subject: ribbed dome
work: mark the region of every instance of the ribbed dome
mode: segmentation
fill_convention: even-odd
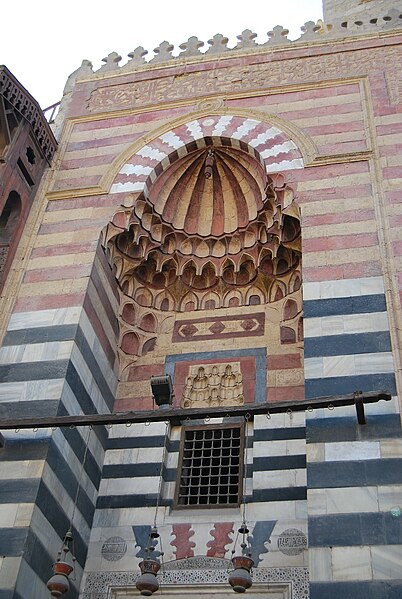
[[[263,205],[266,177],[263,166],[249,154],[238,148],[222,147],[211,147],[213,154],[212,176],[208,179],[205,175],[205,162],[210,151],[207,147],[194,152],[177,161],[158,178],[150,189],[148,200],[164,222],[189,235],[194,235],[219,237],[245,227],[256,218]]]

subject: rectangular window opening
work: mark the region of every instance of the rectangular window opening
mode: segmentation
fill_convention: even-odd
[[[242,495],[243,459],[243,427],[239,425],[228,427],[187,427],[183,428],[179,468],[180,478],[176,490],[176,507],[190,507],[225,506],[234,507],[239,505]]]

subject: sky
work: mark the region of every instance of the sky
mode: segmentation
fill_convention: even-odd
[[[67,3],[50,0],[21,0],[17,3],[3,2],[1,10],[2,31],[0,37],[0,64],[5,64],[44,109],[60,100],[67,77],[80,66],[83,59],[91,60],[96,71],[102,64],[102,59],[114,50],[122,56],[121,66],[128,60],[127,54],[140,45],[149,51],[146,60],[154,57],[153,49],[165,40],[175,46],[173,56],[180,52],[179,45],[194,35],[205,42],[202,52],[208,47],[207,41],[218,32],[229,38],[228,46],[233,47],[237,42],[236,36],[246,29],[250,29],[257,34],[256,42],[261,43],[268,41],[267,32],[278,24],[290,30],[289,39],[298,39],[301,26],[308,21],[316,21],[322,18],[322,0],[198,0],[194,3],[187,0],[114,0],[71,0]]]

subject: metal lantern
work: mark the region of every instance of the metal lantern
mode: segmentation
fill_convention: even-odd
[[[140,591],[141,595],[150,596],[159,589],[159,583],[157,578],[157,574],[160,568],[160,564],[158,561],[151,559],[144,559],[139,565],[141,571],[141,575],[136,583],[136,588]]]
[[[213,150],[209,150],[206,158],[205,163],[204,174],[207,179],[211,178],[213,173],[214,157],[214,155]]]
[[[58,561],[53,564],[53,570],[54,574],[47,583],[47,587],[49,590],[52,597],[59,597],[69,591],[70,587],[68,576],[73,571],[73,567],[66,562]]]
[[[235,592],[242,593],[252,586],[252,578],[250,572],[254,564],[253,560],[249,557],[244,555],[232,557],[232,562],[234,569],[230,574],[228,579],[229,583],[232,587]]]
[[[73,571],[73,565],[67,562],[67,555],[70,554],[70,558],[72,562],[76,561],[74,555],[70,549],[70,546],[73,542],[73,536],[71,530],[69,530],[64,537],[62,549],[59,551],[57,560],[53,565],[53,571],[54,573],[47,583],[47,587],[49,590],[52,597],[60,597],[70,590],[69,576]],[[60,559],[63,552],[64,554],[64,559]]]

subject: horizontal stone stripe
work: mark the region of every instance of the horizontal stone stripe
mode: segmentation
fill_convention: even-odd
[[[386,307],[385,294],[380,294],[362,295],[358,296],[310,300],[305,300],[303,304],[303,310],[305,318],[350,314],[355,314],[377,312],[382,312],[386,311]]]
[[[387,312],[374,312],[370,313],[337,315],[325,317],[308,318],[304,320],[304,335],[305,339],[311,337],[316,337],[345,334],[353,334],[383,331],[389,331],[389,325]]]
[[[307,466],[307,479],[309,488],[329,488],[400,484],[402,483],[402,459],[396,458],[381,458],[379,459],[321,462],[309,463]]]
[[[356,391],[388,391],[392,395],[396,395],[395,375],[392,373],[380,373],[381,374],[347,376],[341,377],[334,377],[311,379],[305,381],[305,392],[306,398],[323,397],[328,397],[352,393]]]
[[[38,478],[26,478],[24,479],[7,479],[1,480],[0,489],[0,504],[5,503],[15,503],[17,499],[21,503],[34,503],[39,489],[40,479]]]
[[[81,311],[81,307],[66,307],[62,308],[48,309],[13,313],[8,324],[8,331],[24,329],[39,328],[58,325],[58,326],[78,323]]]
[[[92,219],[88,219],[84,220],[80,219],[65,221],[64,220],[54,223],[43,223],[40,227],[38,235],[42,235],[56,233],[64,233],[80,231],[84,231],[87,229],[93,229],[94,237],[99,238],[99,233],[108,221],[106,214],[104,218]],[[97,177],[95,183],[97,183]]]
[[[283,501],[305,500],[307,497],[307,489],[304,485],[299,487],[287,487],[279,488],[263,489],[253,490],[252,499],[251,497],[250,502],[260,502]]]
[[[0,528],[0,553],[2,556],[17,557],[23,553],[27,538],[29,529],[25,527],[12,527],[6,528]]]
[[[356,279],[332,280],[317,282],[304,282],[303,287],[303,296],[305,301],[312,300],[319,300],[341,298],[349,298],[362,295],[383,294],[384,290],[383,277],[363,277]]]
[[[43,242],[43,235],[42,237],[42,244],[34,249],[31,255],[32,259],[44,258],[52,256],[52,257],[69,256],[71,262],[77,254],[92,254],[96,249],[98,241],[94,240],[77,242],[54,244],[45,245]]]
[[[87,278],[90,274],[91,264],[77,264],[73,265],[67,265],[26,271],[23,281],[24,284],[28,284],[42,282],[57,281],[69,279]]]
[[[351,417],[332,417],[309,419],[306,427],[307,433],[306,437],[307,443],[322,443],[385,439],[402,437],[402,433],[401,422],[399,414],[378,414],[376,415],[367,415],[367,425],[363,426],[358,424],[355,416]]]
[[[369,274],[376,276],[382,274],[382,267],[379,260],[368,260],[360,263],[348,262],[338,265],[325,265],[325,260],[322,265],[307,267],[309,266],[303,267],[303,274],[304,280],[312,282],[321,282],[330,279],[340,280],[351,276],[357,278],[366,276]]]
[[[369,333],[353,334],[334,335],[319,337],[310,337],[305,339],[304,346],[304,352],[305,358],[324,356],[330,356],[384,352],[391,352],[391,341],[389,331],[370,332]]]
[[[38,417],[39,418],[56,416],[58,408],[59,402],[58,400],[50,400],[43,399],[36,401],[24,401],[0,402],[0,418],[5,418],[9,419],[16,418],[26,418],[28,413],[30,418]]]
[[[293,469],[300,469],[306,467],[306,456],[301,454],[299,455],[268,456],[266,457],[257,457],[253,459],[253,471],[265,471]]]
[[[368,581],[363,580],[343,582],[338,581],[334,582],[310,582],[310,599],[400,599],[402,596],[402,577],[400,580]]]
[[[349,211],[345,209],[338,212],[333,211],[323,214],[310,215],[302,219],[303,229],[303,239],[321,238],[326,235],[333,237],[345,233],[346,222],[349,235],[374,232],[376,229],[374,209],[370,208],[356,210],[351,202]]]
[[[161,469],[160,467],[160,463],[144,463],[140,464],[121,464],[105,465],[102,472],[102,479],[149,477],[159,477]],[[178,472],[177,468],[167,468],[164,466],[162,470],[162,479],[166,482],[176,482],[178,477]],[[253,472],[253,464],[249,464],[247,467],[247,477],[251,479]]]
[[[41,511],[43,515],[57,534],[62,539],[70,526],[70,522],[68,517],[64,512],[59,504],[46,485],[42,480],[38,493],[36,504]],[[72,529],[74,540],[75,555],[80,566],[84,569],[87,550],[87,544],[83,539],[81,535],[81,531],[78,531],[73,524]]]
[[[389,512],[367,512],[365,513],[343,514],[333,514],[322,516],[310,516],[308,523],[309,547],[344,546],[385,545],[393,545],[402,543],[402,519],[396,518]]]
[[[115,509],[137,507],[156,507],[158,495],[156,494],[125,494],[123,495],[111,495],[99,496],[97,502],[97,509]],[[162,505],[166,505],[166,502],[161,502]]]
[[[160,463],[143,463],[139,464],[120,464],[106,465],[103,467],[102,476],[103,479],[114,478],[125,478],[148,477],[159,477],[161,469]],[[177,477],[177,470],[169,468],[169,469],[164,468],[163,480],[168,481],[175,481]]]
[[[38,343],[63,341],[72,340],[75,338],[78,324],[66,324],[64,325],[59,325],[21,329],[19,330],[8,331],[3,341],[3,346],[12,346]]]
[[[48,441],[43,439],[39,440],[21,441],[17,439],[7,440],[5,447],[0,449],[0,462],[13,461],[37,460],[46,458],[48,448]]]
[[[338,249],[323,251],[317,251],[305,253],[303,255],[303,266],[310,267],[327,267],[351,264],[350,263],[351,248],[346,248],[344,249]],[[373,246],[365,247],[363,251],[358,252],[356,251],[353,256],[353,267],[358,263],[366,263],[369,261],[375,261],[380,259],[379,249],[377,245]],[[324,229],[323,234],[325,235],[326,231]],[[311,239],[309,240],[312,242],[315,240]]]
[[[282,427],[280,428],[266,428],[262,429],[254,428],[254,441],[269,441],[280,440],[301,439],[305,439],[306,435],[306,427]]]
[[[70,293],[66,292],[61,295],[55,289],[54,293],[41,296],[22,296],[18,298],[14,308],[14,313],[24,313],[29,310],[29,311],[36,310],[40,311],[50,309],[63,309],[67,307],[77,308],[81,308],[85,295],[85,291],[72,292]]]
[[[166,438],[161,435],[155,435],[153,436],[141,436],[131,437],[109,438],[107,446],[108,449],[142,448],[155,447],[162,447]],[[180,441],[169,441],[168,446],[168,451],[179,451],[180,445]]]
[[[19,593],[15,593],[14,590],[15,589],[1,589],[0,587],[0,599],[23,599]]]
[[[66,373],[69,362],[68,360],[58,360],[54,361],[30,362],[12,364],[0,365],[0,382],[12,382],[32,380],[40,380],[62,378]]]

